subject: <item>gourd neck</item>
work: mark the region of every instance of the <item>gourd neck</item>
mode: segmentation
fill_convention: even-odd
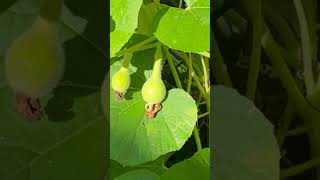
[[[133,55],[132,53],[128,52],[126,54],[125,52],[124,59],[123,60],[121,69],[124,70],[128,70],[131,59]]]
[[[63,0],[42,0],[40,10],[40,16],[49,21],[53,21],[55,22],[59,21],[61,15],[63,3]]]
[[[160,42],[157,46],[155,56],[155,60],[153,69],[151,78],[156,79],[161,79],[162,63],[162,58],[161,45]]]

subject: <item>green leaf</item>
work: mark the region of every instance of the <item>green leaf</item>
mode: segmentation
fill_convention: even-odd
[[[57,123],[43,119],[34,124],[26,121],[15,111],[15,98],[11,90],[7,86],[0,88],[1,109],[0,111],[2,121],[0,129],[0,158],[2,164],[6,164],[5,168],[0,169],[0,179],[12,178],[18,176],[23,176],[24,170],[28,169],[32,170],[32,179],[47,179],[50,177],[42,177],[50,174],[65,175],[79,179],[79,173],[77,170],[81,170],[82,177],[96,177],[104,173],[106,169],[101,169],[107,160],[105,155],[107,139],[106,136],[106,124],[102,112],[89,110],[92,109],[100,109],[100,98],[98,93],[77,99],[74,103],[72,110],[75,116],[67,121]],[[74,89],[71,93],[82,91],[79,87]],[[58,118],[63,119],[63,115],[61,113]],[[69,172],[57,173],[65,170]],[[52,119],[50,114],[47,119]],[[76,171],[78,174],[71,174]],[[41,170],[38,169],[40,163]],[[75,171],[69,169],[73,167]],[[83,178],[87,180],[92,178]],[[51,101],[55,101],[54,97]],[[63,179],[62,177],[55,179]]]
[[[30,26],[33,22],[39,11],[39,0],[20,0],[12,6],[6,11],[0,15],[0,27],[7,27],[5,28],[0,28],[0,54],[4,54],[5,51],[14,39],[22,33],[26,31]],[[61,33],[63,42],[67,41],[80,34],[83,32],[86,26],[87,22],[86,20],[76,16],[75,17],[65,5],[62,11],[61,26],[62,24]]]
[[[111,23],[113,31],[110,34],[110,56],[111,58],[115,56],[115,55],[124,45],[130,38],[133,34],[138,25],[138,16],[141,5],[143,1],[144,0],[111,0],[110,5],[111,9],[110,10],[110,15],[112,16]]]
[[[187,180],[201,179],[202,180],[209,180],[210,178],[210,150],[209,148],[205,148],[195,153],[194,156],[189,159],[183,161],[174,165],[167,170],[160,178],[162,180],[176,180],[180,179]]]
[[[213,97],[214,117],[212,133],[213,131],[214,162],[214,179],[233,180],[231,179],[262,180],[279,179],[279,165],[280,155],[278,146],[275,138],[273,134],[273,126],[255,106],[252,102],[232,89],[221,86],[214,86],[213,89],[214,92]]]
[[[114,179],[117,180],[158,180],[159,178],[160,177],[156,174],[152,172],[147,170],[141,169],[142,170],[137,170],[128,172]]]
[[[132,65],[129,68],[131,72],[131,84],[129,89],[125,96],[125,100],[119,101],[114,96],[114,90],[110,89],[110,131],[111,141],[110,145],[111,149],[110,157],[125,166],[140,164],[157,159],[160,156],[172,151],[179,150],[191,135],[194,126],[197,120],[197,108],[195,102],[190,95],[180,89],[173,89],[168,92],[168,96],[162,104],[162,109],[153,120],[148,120],[144,119],[146,102],[142,99],[141,92],[141,88],[146,79],[150,76],[150,69],[152,69],[154,54],[154,48],[147,51],[136,53],[131,60]],[[111,77],[121,67],[121,62],[118,61],[111,65],[110,73]]]
[[[210,51],[210,0],[187,0],[187,8],[183,9],[172,7],[169,8],[160,19],[155,35],[160,41],[171,48],[187,52],[197,52]]]
[[[119,163],[113,160],[110,161],[111,172],[110,177],[112,179],[113,179],[118,176],[120,176],[120,175],[130,171],[135,170],[143,169],[148,170],[156,174],[161,175],[167,170],[167,167],[165,166],[165,162],[171,153],[168,153],[168,154],[161,156],[157,159],[153,161],[148,162],[140,165],[132,166],[128,166],[124,167]]]
[[[160,4],[153,2],[145,5],[144,2],[142,5],[139,14],[139,23],[137,31],[137,33],[139,33],[147,35],[152,36],[155,31],[155,30],[153,27],[153,20],[154,18],[160,10],[168,6],[165,5],[163,4],[158,5]]]
[[[85,180],[92,179],[101,179],[104,177],[107,166],[107,158],[105,150],[107,149],[107,131],[105,119],[101,119],[92,122],[69,137],[59,144],[30,162],[29,166],[32,173],[31,179],[36,180],[41,180],[45,179],[49,180],[66,179],[81,179]],[[79,176],[79,172],[82,172],[81,176]]]

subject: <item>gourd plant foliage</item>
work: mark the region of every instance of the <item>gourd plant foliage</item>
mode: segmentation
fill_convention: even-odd
[[[261,145],[248,137],[244,141],[250,141],[251,150],[247,149],[245,154],[253,156],[263,153],[260,157],[273,157],[268,160],[269,167],[264,167],[265,172],[269,170],[269,176],[263,176],[262,167],[257,165],[250,169],[251,165],[243,169],[243,163],[233,168],[240,169],[235,176],[239,179],[289,179],[293,177],[299,179],[320,179],[319,162],[320,143],[319,130],[319,84],[318,37],[318,2],[314,0],[286,0],[282,1],[268,0],[249,0],[227,1],[215,1],[214,17],[215,31],[213,59],[215,69],[214,76],[217,84],[238,90],[243,98],[252,100],[268,118],[268,121],[260,116],[256,116],[255,123],[273,124],[273,134],[270,130],[262,135],[251,128],[252,137],[262,137],[272,139],[277,141],[278,146],[269,144],[268,147]],[[237,149],[241,149],[250,144],[238,144],[236,138],[222,143],[216,139],[216,146],[223,143],[220,151],[217,146],[217,164],[222,162],[223,157],[227,158],[225,148],[237,143]],[[234,179],[222,167],[218,172],[227,179]],[[218,85],[217,90],[221,94],[216,94],[217,98],[230,91],[222,92],[222,87]],[[217,115],[217,125],[220,119],[226,120],[228,116]],[[260,172],[261,177],[245,174],[249,169],[253,175]],[[252,107],[241,111],[253,112],[257,109]],[[236,100],[228,99],[228,104],[236,104]],[[245,165],[251,164],[251,158],[247,158]],[[243,155],[232,158],[240,160]],[[243,123],[253,117],[248,116]],[[232,164],[224,166],[230,169]],[[305,141],[299,142],[300,137]],[[261,163],[266,161],[260,158]],[[284,153],[279,157],[280,151]],[[257,148],[263,148],[257,152]]]
[[[109,78],[111,82],[110,93],[110,149],[111,167],[109,173],[113,179],[192,179],[196,174],[203,179],[209,179],[209,148],[205,148],[208,144],[208,135],[210,103],[209,69],[210,35],[210,13],[209,0],[200,0],[192,1],[188,0],[176,2],[172,1],[112,0],[110,5],[111,9],[110,50],[111,57]],[[169,161],[182,151],[185,144],[190,141],[195,145],[188,150],[190,155],[185,155],[183,159],[177,159],[173,166],[168,169],[167,165]],[[187,158],[191,159],[178,162]],[[191,170],[185,171],[184,167]]]
[[[0,179],[84,179],[101,179],[105,177],[107,170],[106,166],[107,158],[107,124],[101,107],[100,88],[106,72],[106,64],[97,48],[98,42],[92,40],[98,32],[95,28],[94,23],[87,27],[89,21],[98,19],[94,15],[99,5],[92,3],[93,9],[86,14],[82,11],[87,9],[87,5],[77,1],[69,1],[65,2],[58,0],[53,1],[25,0],[18,0],[6,5],[9,1],[0,2],[0,40],[0,113],[1,117],[0,134]],[[34,118],[24,111],[17,112],[16,91],[21,91],[39,100],[42,106],[43,114]],[[56,3],[58,11],[52,10],[53,15],[61,11],[61,17],[50,22],[49,14],[45,15],[44,7],[49,8]],[[47,81],[49,77],[54,77],[57,71],[60,81]],[[40,37],[49,32],[51,36]],[[24,77],[25,81],[14,81]],[[56,37],[58,31],[61,36]],[[40,60],[39,57],[48,57]],[[31,76],[22,76],[26,73]],[[77,16],[73,12],[77,10]],[[59,51],[55,48],[59,45]],[[46,88],[37,88],[47,86]]]

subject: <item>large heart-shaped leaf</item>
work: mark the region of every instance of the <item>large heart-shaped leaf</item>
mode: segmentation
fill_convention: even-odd
[[[209,180],[210,178],[210,150],[208,147],[197,152],[189,159],[183,161],[174,165],[167,170],[166,173],[163,174],[160,179],[163,180],[179,180],[177,179],[190,180],[198,179],[205,180]]]
[[[202,52],[210,50],[210,0],[185,0],[187,5],[186,9],[171,7],[167,10],[161,18],[158,25],[155,35],[160,41],[171,48],[176,49],[187,52]]]
[[[215,179],[233,180],[235,179],[258,180],[272,180],[279,179],[279,162],[280,158],[279,149],[275,138],[273,134],[273,127],[269,121],[264,116],[254,105],[251,101],[237,93],[235,90],[221,86],[214,86],[213,89],[214,92],[212,101],[214,109],[213,115],[214,117],[212,133],[213,133],[214,161],[214,175]]]
[[[156,174],[152,172],[147,170],[141,169],[142,170],[137,170],[128,172],[114,179],[117,180],[158,180],[159,178],[160,177]]]
[[[144,119],[145,111],[145,106],[146,102],[142,99],[141,88],[146,79],[150,76],[150,69],[152,68],[154,56],[154,49],[142,52],[134,55],[131,61],[132,65],[130,66],[131,76],[131,84],[129,89],[125,96],[125,100],[119,101],[114,96],[114,90],[110,89],[110,112],[112,112],[110,116],[111,154],[110,152],[111,159],[115,160],[126,166],[139,164],[154,160],[160,156],[172,151],[179,150],[191,135],[192,131],[197,119],[197,108],[195,102],[190,95],[180,89],[173,89],[168,92],[168,96],[162,104],[162,109],[154,119],[148,120]],[[111,77],[121,67],[121,62],[118,61],[111,65],[110,73]]]
[[[35,18],[39,13],[40,4],[39,0],[20,0],[12,6],[6,11],[2,14],[0,14],[0,27],[7,27],[5,28],[0,28],[0,54],[4,54],[5,51],[15,38],[19,35],[27,30],[33,22]],[[75,17],[65,5],[62,11],[61,23],[62,27],[61,29],[62,41],[64,42],[71,39],[77,35],[81,34],[84,30],[86,26],[87,22],[86,20],[76,16]]]
[[[143,0],[111,0],[110,5],[111,9],[110,10],[111,18],[112,18],[110,23],[114,26],[112,29],[113,30],[110,34],[110,57],[114,57],[115,55],[131,37],[138,25],[138,16],[141,5]]]

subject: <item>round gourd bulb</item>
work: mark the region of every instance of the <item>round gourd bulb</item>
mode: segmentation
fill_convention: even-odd
[[[166,95],[166,89],[165,85],[161,79],[162,78],[149,78],[144,84],[142,88],[142,96],[145,101],[150,104],[156,104],[161,103],[164,99]]]
[[[130,85],[130,79],[129,70],[126,68],[122,68],[113,75],[111,85],[112,83],[112,88],[116,91],[120,92],[121,93],[125,93],[129,87]]]
[[[5,65],[5,71],[8,84],[17,92],[25,94],[27,96],[34,98],[38,98],[48,94],[52,89],[56,87],[64,72],[64,56],[59,37],[59,30],[58,23],[54,22],[50,22],[38,16],[30,28],[16,39],[13,42],[7,51]]]

